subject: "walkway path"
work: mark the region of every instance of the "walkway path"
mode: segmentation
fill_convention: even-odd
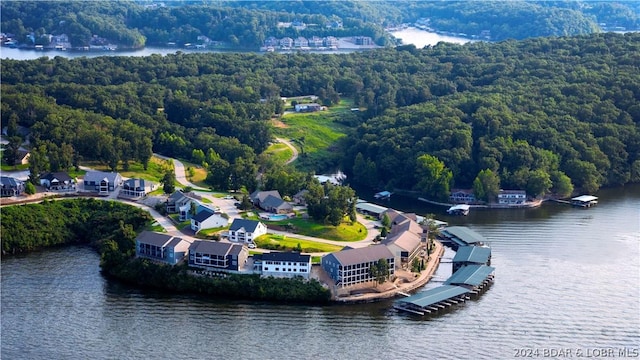
[[[189,186],[195,190],[204,191],[208,191],[209,189],[202,188],[188,181],[185,170],[184,164],[180,161],[176,159],[167,157],[156,153],[154,153],[154,156],[166,160],[172,160],[174,165],[174,171],[177,181],[181,184],[185,186]]]
[[[293,162],[298,158],[299,154],[299,153],[296,147],[289,141],[285,139],[281,138],[276,138],[277,141],[284,144],[290,148],[292,150],[293,154],[291,158],[285,162],[285,164],[289,164]]]

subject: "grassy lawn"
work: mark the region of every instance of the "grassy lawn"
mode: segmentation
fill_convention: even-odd
[[[157,222],[155,222],[147,226],[146,230],[157,232],[165,232],[165,229]]]
[[[352,104],[352,100],[342,99],[340,103],[331,107],[324,111],[308,113],[292,113],[284,115],[274,127],[274,133],[278,136],[291,140],[300,151],[301,155],[305,154],[313,158],[330,156],[332,148],[337,141],[346,135],[347,131],[351,128],[344,124],[345,121],[355,116],[350,110]]]
[[[279,163],[284,163],[288,160],[293,156],[293,151],[289,147],[284,144],[280,143],[273,143],[265,150],[265,154]]]
[[[199,165],[180,159],[183,164],[185,168],[185,172],[187,173],[187,177],[190,182],[199,187],[205,188],[209,188],[209,185],[204,182],[207,176],[207,170],[203,168]],[[193,168],[193,177],[188,177],[188,168]]]
[[[122,170],[122,164],[119,164],[117,171],[124,177],[131,178],[139,178],[152,181],[158,183],[164,176],[167,170],[173,169],[173,165],[172,161],[164,160],[154,156],[152,156],[148,165],[147,170],[144,170],[143,164],[136,162],[129,162],[129,170],[126,171]],[[110,171],[107,165],[97,162],[89,162],[81,164],[100,171]]]
[[[191,220],[187,220],[180,222],[179,219],[179,214],[172,214],[168,216],[173,220],[173,222],[177,225],[175,225],[178,230],[180,230],[191,225]]]
[[[284,251],[288,251],[295,250],[299,244],[302,249],[302,252],[332,252],[339,251],[343,247],[334,245],[300,239],[293,237],[282,235],[267,234],[259,237],[255,240],[256,245],[261,248]]]
[[[25,164],[15,165],[16,166],[3,164],[1,165],[0,166],[0,170],[7,172],[14,171],[20,171],[25,170],[29,168],[29,164]]]
[[[352,225],[347,223],[343,223],[338,226],[326,225],[317,223],[310,219],[293,218],[277,222],[273,222],[279,225],[284,226],[288,224],[292,224],[294,228],[294,232],[298,234],[332,240],[349,242],[358,241],[365,239],[367,235],[367,230],[363,224],[357,222]]]
[[[198,232],[198,235],[207,236],[211,236],[229,228],[227,225],[226,227],[222,227],[207,229],[203,229]]]

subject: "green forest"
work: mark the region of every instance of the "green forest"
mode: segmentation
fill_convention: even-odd
[[[201,163],[209,170],[208,182],[214,189],[255,189],[258,172],[276,174],[284,171],[260,155],[274,138],[271,118],[285,111],[280,98],[314,94],[328,107],[347,97],[362,111],[342,119],[348,135],[332,145],[331,158],[318,160],[317,172],[341,167],[353,181],[375,188],[414,190],[434,199],[446,197],[451,187],[476,188],[491,192],[497,182],[503,188],[526,189],[533,197],[551,193],[566,195],[575,191],[593,192],[603,186],[617,186],[640,180],[640,56],[640,33],[606,33],[572,37],[542,38],[494,43],[481,42],[459,45],[442,43],[423,49],[407,46],[346,54],[284,54],[222,53],[155,55],[149,57],[43,58],[31,61],[2,60],[0,68],[3,75],[1,112],[2,122],[30,128],[33,147],[44,153],[49,149],[65,149],[73,162],[97,160],[116,168],[130,161],[147,162],[152,151]],[[290,188],[283,196],[297,192]],[[290,169],[283,172],[296,177]]]
[[[267,37],[329,36],[342,37],[360,35],[372,37],[378,45],[390,45],[394,40],[383,30],[387,27],[427,19],[429,26],[437,30],[476,36],[489,34],[491,40],[522,39],[531,37],[587,34],[606,29],[640,29],[640,6],[637,2],[545,1],[343,1],[331,1],[170,1],[159,3],[148,1],[3,1],[0,6],[2,32],[12,34],[24,45],[49,45],[49,35],[67,34],[73,47],[89,46],[96,35],[124,48],[140,48],[146,45],[163,46],[170,44],[202,43],[202,36],[235,49],[258,49]],[[305,28],[279,27],[277,23],[290,23],[295,21],[306,24]],[[341,23],[339,27],[326,26],[334,22]]]

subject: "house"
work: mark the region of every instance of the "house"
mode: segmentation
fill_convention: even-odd
[[[285,38],[280,39],[279,43],[282,48],[286,48],[288,49],[293,47],[294,42],[292,38],[288,37],[283,37]]]
[[[21,146],[18,150],[16,156],[16,164],[19,165],[25,165],[29,164],[30,153],[28,150]]]
[[[427,235],[427,230],[421,226],[415,221],[401,214],[393,218],[391,230],[387,237],[382,243],[394,254],[395,264],[398,267],[402,267],[409,266],[414,259],[418,256],[422,247],[423,243],[426,243]]]
[[[322,110],[322,106],[320,104],[314,103],[310,103],[306,104],[298,104],[294,107],[296,112],[313,112],[320,111]]]
[[[47,189],[52,191],[65,190],[67,191],[76,189],[76,183],[75,179],[71,178],[67,173],[63,172],[50,172],[40,177],[40,184]]]
[[[244,265],[248,258],[248,249],[243,245],[220,242],[211,241],[195,240],[189,248],[189,257],[188,262],[190,266],[198,267],[208,270],[216,270],[239,271]]]
[[[260,202],[260,207],[266,211],[278,214],[285,214],[289,213],[293,210],[293,206],[287,202],[280,198],[272,195],[268,195],[264,200]]]
[[[262,254],[262,272],[263,276],[283,277],[293,277],[300,276],[306,279],[308,279],[311,272],[311,255],[303,255],[297,252],[271,252]]]
[[[292,199],[294,203],[294,204],[298,205],[302,205],[302,206],[306,205],[306,195],[309,191],[305,189],[304,189],[293,195]]]
[[[136,239],[136,257],[150,259],[173,265],[182,261],[185,257],[191,244],[190,242],[182,238],[163,233],[148,231],[143,231]]]
[[[317,36],[313,36],[309,39],[308,40],[308,46],[311,47],[318,48],[323,46],[324,44],[324,43],[323,39]]]
[[[474,194],[472,190],[468,189],[453,189],[449,197],[450,201],[454,203],[460,203],[467,204],[476,202],[476,199]]]
[[[227,226],[229,222],[228,216],[219,212],[207,208],[199,207],[200,211],[195,214],[191,219],[191,229],[196,233],[201,230],[206,229],[222,227]]]
[[[366,46],[375,45],[375,44],[372,38],[367,36],[356,36],[354,40],[355,40],[355,44],[358,45]]]
[[[10,177],[4,176],[0,176],[0,186],[1,184],[0,193],[0,197],[8,197],[21,195],[24,191],[25,187],[23,182],[17,179]]]
[[[191,217],[192,212],[192,207],[196,208],[199,204],[198,201],[202,198],[191,193],[184,193],[181,191],[176,191],[167,198],[166,205],[166,212],[170,214],[179,213],[180,215],[179,221],[185,221]],[[198,211],[193,211],[195,214]]]
[[[297,37],[293,42],[294,47],[298,48],[303,47],[308,47],[309,45],[308,40],[304,37]]]
[[[348,249],[326,255],[322,259],[322,267],[335,282],[336,286],[341,288],[348,287],[353,285],[375,281],[376,279],[371,273],[370,268],[380,260],[385,260],[389,266],[389,271],[391,278],[395,273],[395,257],[385,245],[380,244],[362,248]]]
[[[229,240],[235,242],[253,242],[255,238],[256,238],[267,233],[267,228],[265,224],[261,222],[253,220],[241,219],[234,219],[229,229]]]
[[[141,179],[129,179],[124,181],[122,186],[121,195],[132,197],[143,197],[157,188],[157,184],[147,180]]]
[[[498,202],[500,204],[512,205],[517,204],[521,204],[525,202],[527,197],[525,190],[502,190],[502,188],[497,196]]]
[[[337,48],[339,45],[339,41],[336,37],[332,36],[328,36],[323,39],[323,43],[325,47],[333,48]]]
[[[272,36],[269,36],[264,42],[264,46],[267,47],[273,47],[278,46],[280,42],[279,41],[278,39]]]
[[[122,178],[120,174],[115,172],[87,171],[84,177],[84,189],[88,191],[93,191],[101,193],[106,193],[115,191],[118,186],[121,186],[122,182]]]

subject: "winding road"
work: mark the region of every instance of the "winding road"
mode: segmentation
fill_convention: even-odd
[[[287,146],[291,149],[293,153],[292,157],[285,162],[285,164],[289,164],[293,162],[298,158],[299,154],[299,153],[296,147],[289,141],[285,139],[276,137],[276,140],[281,143],[285,144]]]

